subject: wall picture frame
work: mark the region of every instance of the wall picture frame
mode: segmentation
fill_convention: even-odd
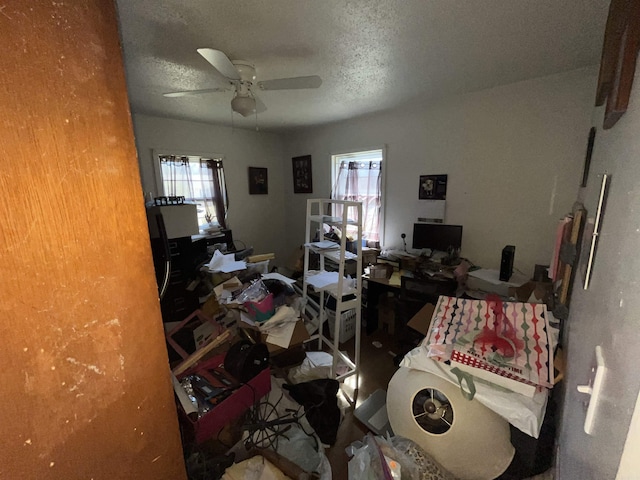
[[[418,198],[421,200],[445,200],[446,198],[448,175],[420,175],[419,194]]]
[[[263,167],[248,167],[249,194],[268,194],[268,169]]]
[[[293,187],[294,193],[313,193],[312,176],[312,166],[311,155],[292,157]]]

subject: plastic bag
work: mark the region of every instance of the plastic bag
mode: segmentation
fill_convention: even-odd
[[[258,302],[264,299],[269,293],[268,289],[262,280],[256,280],[247,287],[240,293],[236,299],[239,303],[252,302]]]
[[[443,480],[457,480],[454,476],[449,473],[434,460],[420,447],[411,440],[398,436],[386,438],[369,434],[361,441],[355,442],[345,449],[347,454],[352,457],[348,464],[348,480],[422,480],[426,478],[437,478]]]

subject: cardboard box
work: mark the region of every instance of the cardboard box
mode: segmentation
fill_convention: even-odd
[[[305,471],[293,462],[274,451],[266,449],[258,449],[254,448],[247,453],[246,458],[245,459],[243,454],[240,458],[236,456],[236,464],[256,456],[260,456],[267,460],[289,478],[294,479],[301,479],[316,480],[320,478],[319,474]]]
[[[510,298],[515,298],[518,302],[541,303],[546,303],[553,294],[553,284],[550,282],[542,282],[530,281],[519,287],[510,287],[508,291]]]
[[[296,322],[296,323],[288,349],[301,344],[310,338],[306,328],[302,319]],[[266,344],[268,350],[271,355],[280,353],[286,349],[266,342],[267,334],[261,334],[261,341]]]
[[[371,248],[363,247],[362,250],[362,262],[363,266],[372,265],[377,264],[377,258],[380,253],[380,250]]]
[[[194,312],[165,333],[166,339],[170,349],[170,357],[174,351],[184,360],[211,341],[223,332],[223,327],[216,321],[199,310],[195,310]]]
[[[199,229],[197,211],[197,205],[193,204],[182,204],[178,205],[174,205],[152,206],[147,209],[148,225],[151,238],[157,238],[161,237],[156,220],[156,215],[162,215],[166,233],[168,239],[185,237],[199,234]]]
[[[407,325],[423,335],[426,335],[429,329],[435,308],[435,305],[431,304],[427,304],[411,318]]]
[[[386,279],[390,278],[390,277],[393,272],[393,266],[386,264],[377,264],[371,266],[369,276],[373,279]]]
[[[266,346],[271,356],[288,350],[277,345],[271,344],[266,341],[268,334],[263,334],[255,327],[242,322],[238,325],[243,331],[253,339],[252,341],[258,343],[264,343]],[[302,319],[296,322],[294,329],[288,348],[297,347],[310,338],[306,328]]]

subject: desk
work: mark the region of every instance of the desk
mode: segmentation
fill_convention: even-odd
[[[378,317],[378,309],[379,299],[381,295],[385,295],[391,291],[395,296],[399,295],[401,286],[396,284],[391,284],[387,278],[371,278],[367,275],[363,275],[362,279],[367,283],[363,283],[363,288],[366,288],[366,292],[363,296],[366,300],[366,307],[363,308],[363,317],[366,322],[366,332],[368,336],[378,329],[379,324]]]
[[[455,296],[457,285],[455,280],[447,278],[417,278],[407,275],[401,275],[400,284],[385,278],[371,278],[364,274],[362,279],[367,281],[366,294],[366,307],[363,312],[366,320],[366,333],[371,335],[379,326],[378,311],[380,295],[386,295],[390,293],[398,299],[397,318],[400,330],[410,318],[426,303],[435,303],[440,295],[446,295]]]

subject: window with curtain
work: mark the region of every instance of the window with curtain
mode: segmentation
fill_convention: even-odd
[[[228,200],[222,158],[208,158],[196,156],[176,155],[158,155],[159,171],[162,184],[162,196],[185,196],[185,201],[197,204],[198,222],[202,230],[210,226],[219,226],[227,229],[227,218]]]
[[[332,198],[338,200],[361,201],[363,208],[363,217],[362,222],[364,238],[369,242],[380,242],[382,234],[381,216],[382,198],[382,173],[383,149],[357,152],[332,156],[332,171],[333,181]]]

